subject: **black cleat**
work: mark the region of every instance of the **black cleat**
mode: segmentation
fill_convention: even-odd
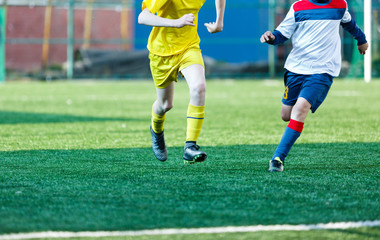
[[[274,159],[269,162],[269,172],[282,172],[284,167],[283,161],[278,157],[275,157]]]
[[[168,156],[164,138],[164,131],[158,134],[154,132],[151,126],[150,125],[150,129],[152,137],[152,146],[153,152],[156,158],[160,161],[162,161],[162,162],[167,160],[167,156]]]
[[[193,164],[196,162],[202,162],[206,160],[207,156],[207,155],[205,152],[201,151],[199,151],[199,146],[195,144],[186,148],[185,147],[183,159],[185,160],[184,163],[187,164]]]

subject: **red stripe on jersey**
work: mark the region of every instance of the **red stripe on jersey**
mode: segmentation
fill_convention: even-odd
[[[295,131],[299,132],[301,133],[303,129],[304,123],[302,122],[297,121],[292,119],[290,119],[290,121],[287,127],[288,127],[294,130]]]
[[[308,0],[303,0],[296,2],[293,6],[293,8],[295,12],[305,10],[319,9],[334,8],[347,8],[347,4],[345,0],[331,0],[331,2],[325,5],[318,5],[313,3]]]

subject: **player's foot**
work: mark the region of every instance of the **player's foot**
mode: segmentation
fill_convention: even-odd
[[[193,164],[196,162],[202,162],[207,159],[207,155],[205,152],[201,151],[199,151],[200,147],[198,145],[194,144],[185,148],[184,153],[183,159],[185,164],[189,164],[187,163]]]
[[[269,162],[269,172],[282,172],[284,167],[283,161],[278,157],[275,157],[274,159]]]
[[[160,161],[162,161],[162,162],[167,160],[167,156],[168,156],[164,138],[164,131],[158,134],[153,131],[152,127],[150,127],[150,129],[152,137],[152,146],[153,152],[156,158]]]

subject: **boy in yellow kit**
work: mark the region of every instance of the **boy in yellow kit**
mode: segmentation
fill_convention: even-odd
[[[197,32],[198,16],[198,12],[206,0],[144,0],[142,3],[142,11],[138,17],[139,24],[147,25],[153,27],[149,37],[148,44],[151,71],[156,88],[157,98],[152,107],[151,131],[153,152],[158,160],[163,161],[167,160],[167,151],[164,138],[164,123],[166,114],[173,106],[174,84],[177,80],[179,71],[185,78],[190,90],[190,100],[187,113],[187,131],[183,157],[185,161],[190,163],[201,162],[207,158],[207,154],[200,150],[196,142],[199,137],[204,117],[206,83],[203,59],[199,45],[200,39]],[[215,0],[216,10],[217,14],[216,18],[216,22],[204,24],[210,33],[222,32],[225,4],[225,0]]]

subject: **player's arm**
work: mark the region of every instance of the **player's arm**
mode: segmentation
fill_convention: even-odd
[[[223,29],[223,25],[225,8],[226,0],[215,0],[216,12],[216,20],[215,22],[205,23],[204,25],[210,33],[212,33],[221,32]]]
[[[186,26],[195,26],[194,23],[195,18],[193,14],[192,13],[188,14],[186,14],[180,18],[178,19],[169,19],[160,17],[150,12],[148,8],[144,8],[138,17],[138,22],[139,24],[151,26],[156,27],[171,27],[180,28]]]
[[[342,28],[347,31],[357,40],[357,47],[360,54],[364,55],[366,51],[368,48],[368,42],[367,42],[365,34],[362,31],[356,24],[354,20],[351,16],[347,9],[341,23]]]
[[[260,39],[261,43],[267,43],[272,45],[276,45],[281,44],[288,40],[280,31],[276,30],[272,32],[268,31],[263,34]]]
[[[293,4],[290,9],[285,18],[276,29],[272,32],[268,31],[263,34],[260,39],[261,43],[267,43],[272,45],[276,45],[281,44],[288,40],[293,34],[296,28],[296,24],[294,15]]]

